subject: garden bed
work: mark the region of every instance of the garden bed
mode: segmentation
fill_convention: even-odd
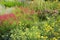
[[[44,0],[34,0],[33,3],[29,3],[29,4],[27,4],[25,3],[26,1],[24,2],[25,4],[18,4],[18,5],[14,5],[13,6],[6,3],[6,4],[3,4],[6,5],[7,4],[8,6],[4,6],[3,7],[1,6],[1,8],[0,8],[0,40],[60,40],[60,4],[59,4],[60,2],[59,1],[53,1],[52,3],[51,1],[47,1],[45,2]],[[18,5],[20,5],[19,7]],[[14,3],[13,3],[14,4]],[[23,5],[23,6],[22,6]]]

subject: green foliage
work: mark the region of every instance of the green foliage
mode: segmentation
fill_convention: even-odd
[[[29,6],[31,9],[34,9],[36,11],[36,10],[42,10],[42,11],[46,9],[50,10],[51,9],[51,10],[57,9],[59,2],[54,1],[54,2],[47,1],[46,3],[44,0],[35,0],[35,1],[33,1],[33,3],[30,4],[30,6]],[[32,6],[32,5],[34,5]],[[31,7],[30,7],[31,6]]]
[[[16,19],[10,19],[8,21],[5,20],[5,21],[3,20],[1,21],[1,19],[0,20],[1,22],[0,22],[1,24],[0,24],[0,35],[1,37],[0,38],[1,40],[6,39],[7,40],[6,38],[9,38],[9,40],[60,40],[60,5],[59,2],[56,2],[54,1],[54,2],[46,1],[46,2],[44,0],[34,0],[33,3],[29,4],[29,6],[27,6],[28,4],[26,4],[26,6],[24,5],[24,3],[21,4],[20,2],[5,2],[3,1],[3,2],[0,2],[2,5],[5,5],[5,6],[12,7],[12,6],[16,6],[16,5],[19,6],[21,5],[26,7],[29,7],[29,9],[32,9],[28,11],[28,9],[26,8],[25,9],[22,7],[21,8],[15,7],[15,9],[12,14],[14,13],[13,17],[15,18],[15,16],[16,16]],[[31,10],[34,10],[35,12],[33,12],[33,14],[30,13]],[[21,10],[21,9],[23,9]],[[14,15],[16,15],[14,16]],[[0,17],[1,18],[1,16]],[[5,38],[5,37],[7,37]],[[4,16],[5,17],[5,16]],[[8,16],[9,17],[9,16]],[[11,33],[11,34],[10,34]]]
[[[60,20],[60,19],[57,19],[58,17],[57,18],[54,18],[52,17],[52,18],[50,18],[49,20],[46,21],[37,22],[36,21],[31,24],[31,22],[28,21],[29,22],[29,24],[25,23],[25,22],[20,22],[20,24],[19,24],[20,26],[17,27],[16,29],[13,30],[11,30],[11,33],[13,33],[11,34],[11,40],[42,40],[42,39],[45,40],[45,39],[48,40],[48,39],[50,40],[51,39],[51,40],[54,40],[55,39],[56,40],[57,39],[58,40],[60,36],[60,27],[59,27],[59,23],[60,21],[57,20]],[[28,27],[26,25],[28,25]],[[60,17],[59,18],[60,18]],[[52,20],[52,21],[51,20]]]
[[[60,34],[60,29],[59,25],[60,21],[59,22],[60,18],[60,15],[54,16],[50,15],[49,17],[49,14],[43,17],[46,17],[48,19],[44,21],[44,19],[41,20],[41,18],[38,18],[40,17],[36,14],[31,15],[27,14],[20,14],[20,19],[19,23],[16,28],[10,31],[12,33],[10,37],[12,37],[9,39],[14,40],[59,40]],[[30,20],[28,19],[26,18],[30,18]],[[45,13],[44,11],[43,13]],[[22,15],[23,15],[23,16],[22,17]],[[39,22],[39,20],[40,20],[40,21]],[[42,20],[43,20],[43,21],[42,22]]]
[[[14,1],[1,1],[0,4],[5,5],[7,7],[19,6],[25,5],[23,3],[16,1],[12,2]]]

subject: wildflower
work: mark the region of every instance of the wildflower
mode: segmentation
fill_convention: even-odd
[[[39,10],[37,11],[38,15],[41,14],[43,13],[41,12],[43,11]]]
[[[48,32],[53,29],[50,25],[49,25],[45,27],[45,30]]]
[[[5,20],[8,20],[9,19],[8,14],[4,14],[3,16]]]
[[[46,36],[41,36],[41,38],[49,38]]]
[[[53,14],[51,15],[56,16],[59,12],[57,10],[53,10]]]
[[[53,13],[60,13],[56,10],[53,10]]]
[[[36,32],[37,35],[40,35],[40,32]]]
[[[8,17],[10,17],[16,20],[16,16],[12,13],[8,15],[10,16]]]
[[[47,22],[46,24],[45,22],[45,26],[48,26]]]
[[[42,35],[41,38],[44,38]]]
[[[40,38],[40,35],[37,35],[37,38]]]
[[[33,14],[34,14],[35,11],[33,10],[32,9],[30,13]]]
[[[22,33],[22,35],[25,35],[25,33]]]
[[[0,15],[0,19],[1,21],[3,17]]]
[[[24,8],[24,11],[27,12],[30,10],[28,8]]]
[[[58,39],[54,37],[53,40],[58,40]]]
[[[30,29],[28,28],[26,28],[26,31]]]
[[[46,9],[45,8],[44,12],[50,13],[50,10]]]
[[[1,21],[5,20],[4,16],[2,14],[0,17],[0,20],[3,20]]]
[[[11,13],[11,14],[8,15],[11,17],[15,17],[15,15]]]

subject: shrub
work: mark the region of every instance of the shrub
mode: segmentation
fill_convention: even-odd
[[[41,1],[41,0],[40,1],[39,0],[34,1],[34,4],[32,4],[33,6],[31,7],[31,10],[29,8],[25,8],[25,7],[20,7],[19,8],[17,7],[15,8],[15,10],[13,11],[13,13],[9,14],[0,15],[0,20],[1,22],[0,22],[0,30],[1,30],[1,33],[0,34],[1,37],[0,38],[1,40],[5,39],[5,40],[59,40],[60,39],[60,15],[59,15],[59,12],[60,10],[57,8],[59,5],[57,6],[58,3],[57,2],[46,2],[44,0]],[[55,7],[54,4],[55,4]],[[40,3],[40,2],[42,2]],[[48,4],[48,3],[50,3]],[[39,1],[39,2],[38,1]],[[41,3],[42,3],[42,4]],[[45,4],[46,3],[46,4]],[[36,4],[36,5],[35,5]],[[28,7],[29,7],[29,6]],[[32,11],[31,10],[32,10]],[[2,38],[2,39],[1,39]],[[8,39],[7,39],[8,38]]]
[[[5,37],[7,35],[9,35],[11,28],[12,30],[15,26],[16,28],[16,22],[17,24],[16,20],[16,16],[13,14],[3,14],[5,15],[0,15],[0,36],[1,38],[2,36],[1,40],[6,38]],[[3,35],[4,37],[2,37]]]
[[[3,6],[10,7],[19,6],[23,6],[25,4],[23,2],[13,1],[1,1],[0,4],[5,5]]]
[[[60,19],[59,19],[60,17],[59,18],[57,17],[57,18],[54,18],[54,17],[51,18],[49,20],[46,21],[37,22],[37,21],[33,22],[32,24],[31,23],[32,21],[29,22],[29,24],[27,24],[27,23],[23,22],[24,20],[22,22],[20,21],[20,23],[19,26],[15,29],[14,30],[11,30],[11,32],[12,33],[10,37],[11,37],[11,40],[45,40],[46,39],[46,40],[53,40],[56,39],[59,40],[59,38],[60,36],[59,35],[60,35],[59,29],[60,27],[59,27],[59,23],[60,21],[57,20],[60,20]],[[28,27],[26,25],[28,25]],[[53,20],[51,21],[51,20]],[[28,22],[28,21],[27,22]]]

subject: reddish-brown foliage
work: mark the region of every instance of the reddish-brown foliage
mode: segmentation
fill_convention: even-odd
[[[34,14],[36,12],[33,10],[28,9],[30,8],[24,7],[20,7],[20,9],[23,13],[30,14]]]

